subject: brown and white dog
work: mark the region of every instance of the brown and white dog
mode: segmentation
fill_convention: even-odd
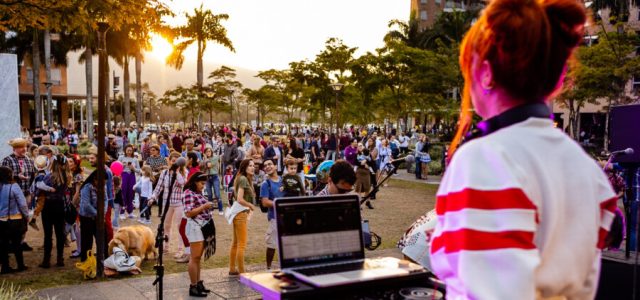
[[[149,254],[153,253],[155,259],[158,255],[157,249],[154,247],[155,243],[154,235],[151,229],[142,225],[134,225],[120,228],[114,235],[113,239],[109,243],[108,252],[110,256],[113,252],[113,247],[117,247],[121,249],[131,256],[138,256],[145,260],[149,258]]]

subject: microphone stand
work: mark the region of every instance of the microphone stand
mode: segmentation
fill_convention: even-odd
[[[163,300],[163,280],[164,274],[163,257],[164,243],[168,241],[168,237],[164,233],[164,225],[167,213],[170,205],[169,204],[173,188],[176,178],[176,169],[171,176],[170,183],[168,193],[166,199],[167,203],[163,203],[163,209],[160,222],[158,226],[156,238],[155,247],[158,248],[158,255],[156,265],[153,267],[156,272],[156,279],[152,284],[156,286],[157,298],[159,300]],[[169,169],[167,172],[171,172]]]
[[[384,178],[378,182],[376,184],[368,194],[363,197],[360,201],[361,206],[367,201],[374,195],[378,192],[380,187],[394,174],[397,169],[396,163],[400,163],[402,162],[404,158],[403,158],[393,161],[389,162],[385,168],[387,172]]]

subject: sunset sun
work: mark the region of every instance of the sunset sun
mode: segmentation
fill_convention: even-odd
[[[172,50],[172,46],[166,39],[159,35],[153,34],[151,40],[151,45],[152,49],[150,51],[151,54],[155,57],[159,59],[164,61],[170,54]]]

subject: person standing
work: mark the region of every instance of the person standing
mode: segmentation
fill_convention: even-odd
[[[220,196],[220,155],[214,153],[213,149],[209,146],[207,146],[204,151],[204,158],[201,165],[201,169],[207,177],[207,180],[205,188],[208,198],[210,202],[216,201],[218,205],[219,215],[223,215],[223,202]]]
[[[66,201],[66,195],[73,180],[69,171],[67,160],[65,156],[57,154],[51,163],[51,172],[45,176],[44,181],[45,184],[54,188],[53,192],[44,192],[45,201],[42,213],[42,223],[44,234],[44,253],[43,260],[39,267],[44,268],[49,268],[52,248],[52,236],[54,230],[56,239],[57,261],[56,266],[60,267],[64,266],[64,246],[66,237],[64,230],[65,222],[64,217]]]
[[[356,139],[353,139],[349,145],[345,149],[345,154],[344,152],[345,160],[348,162],[354,166],[354,167],[360,165],[357,161],[358,151],[358,143]]]
[[[235,171],[235,163],[239,155],[239,151],[236,144],[232,137],[229,133],[224,140],[225,143],[223,149],[223,157],[222,155],[223,168],[227,169],[227,166],[231,166]]]
[[[213,203],[206,200],[202,194],[206,180],[206,175],[200,172],[196,172],[187,182],[184,189],[184,212],[186,217],[189,218],[186,226],[186,232],[191,248],[191,253],[188,265],[188,270],[190,281],[189,295],[196,297],[206,297],[210,290],[206,289],[200,276],[201,266],[201,261],[205,248],[205,239],[202,231],[202,227],[209,222],[214,222],[210,211],[213,207]]]
[[[169,205],[165,219],[164,230],[165,234],[168,238],[168,242],[165,245],[164,252],[169,252],[171,240],[171,231],[174,226],[179,226],[183,213],[182,192],[187,179],[186,160],[179,153],[174,151],[170,155],[169,159],[171,164],[169,169],[162,171],[157,184],[147,205],[151,205],[155,202],[164,202],[158,206]],[[188,239],[181,234],[183,243],[178,245],[178,250],[173,258],[184,260],[184,256],[182,246],[188,247]],[[173,185],[170,184],[173,179]]]
[[[460,47],[460,68],[465,81],[459,127],[450,149],[450,164],[439,187],[436,204],[437,223],[430,237],[431,269],[446,285],[448,299],[594,299],[598,285],[601,251],[615,211],[617,198],[604,173],[579,144],[555,127],[550,117],[549,103],[561,89],[569,57],[583,40],[584,24],[588,20],[583,3],[572,0],[529,1],[525,0],[495,0],[490,2],[467,33]],[[472,118],[472,110],[484,119],[460,147],[460,142],[467,132]],[[503,283],[496,285],[496,278]]]
[[[264,156],[264,160],[273,160],[276,164],[276,170],[279,176],[283,174],[284,168],[283,150],[280,145],[280,141],[277,136],[273,136],[271,140],[271,144],[265,149]]]
[[[131,220],[135,218],[133,201],[134,199],[134,186],[136,183],[136,174],[140,174],[140,168],[138,159],[134,155],[134,147],[130,144],[124,148],[124,154],[119,157],[118,160],[124,167],[121,175],[122,179],[122,186],[121,186],[124,205],[124,208],[121,208],[121,220],[126,218],[124,211],[126,208],[126,213]]]
[[[240,164],[237,176],[234,183],[234,189],[236,196],[236,201],[244,208],[233,217],[233,238],[229,256],[229,275],[234,276],[245,272],[244,265],[244,254],[247,243],[248,230],[247,226],[249,213],[255,210],[253,203],[255,202],[255,193],[252,182],[255,173],[254,164],[251,159],[245,159]]]
[[[174,151],[176,151],[180,153],[182,152],[183,142],[183,136],[182,129],[178,129],[175,135],[172,139],[172,143]]]
[[[265,160],[263,163],[263,169],[267,176],[267,179],[262,184],[260,188],[260,198],[263,206],[268,208],[267,214],[268,226],[265,236],[266,246],[266,261],[267,269],[270,271],[277,247],[277,240],[275,213],[273,202],[274,199],[285,196],[281,189],[282,185],[282,181],[276,170],[275,164],[273,160]]]
[[[19,272],[29,269],[24,265],[23,253],[21,242],[23,236],[26,231],[25,220],[28,220],[29,215],[26,198],[19,185],[14,182],[13,171],[9,168],[1,165],[0,170],[0,263],[2,266],[0,274],[7,274],[15,272]],[[9,264],[8,255],[13,252],[17,263],[17,269],[12,269]]]
[[[13,178],[13,182],[17,183],[22,191],[27,203],[31,203],[30,191],[30,187],[35,177],[36,171],[33,160],[26,155],[28,142],[24,139],[20,138],[9,140],[8,144],[13,148],[13,153],[3,159],[1,165],[11,169]],[[24,240],[21,246],[24,251],[31,251],[32,249]]]

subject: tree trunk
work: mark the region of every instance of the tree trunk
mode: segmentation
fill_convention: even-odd
[[[35,106],[35,126],[40,128],[43,124],[42,101],[40,91],[40,57],[39,38],[39,34],[38,30],[34,30],[33,34],[32,49],[32,70],[33,80],[32,80],[34,96]]]
[[[197,67],[197,98],[198,96],[197,104],[199,108],[200,106],[201,98],[202,94],[203,78],[203,42],[199,40],[198,39],[198,44]],[[201,111],[202,110],[198,109],[198,128],[201,129],[202,127],[202,122]]]
[[[94,138],[93,129],[93,108],[92,85],[92,53],[91,46],[87,43],[84,55],[85,57],[85,68],[86,90],[86,116],[87,126],[86,128],[89,140],[92,142]]]
[[[50,34],[49,30],[45,30],[44,35],[44,42],[45,62],[44,60],[45,66],[46,80],[45,84],[47,97],[47,125],[51,127],[54,123],[53,118],[53,102],[51,92],[52,85],[51,72],[51,67],[50,63],[51,61],[50,57],[51,55],[50,51],[51,47]],[[60,120],[60,125],[64,124],[64,120]]]
[[[139,126],[142,124],[142,95],[141,72],[142,54],[138,53],[135,58],[136,92],[136,125]]]
[[[122,112],[123,116],[124,124],[125,128],[130,126],[130,84],[129,61],[129,56],[125,54],[124,60],[123,81],[123,85],[124,107],[124,111]]]

